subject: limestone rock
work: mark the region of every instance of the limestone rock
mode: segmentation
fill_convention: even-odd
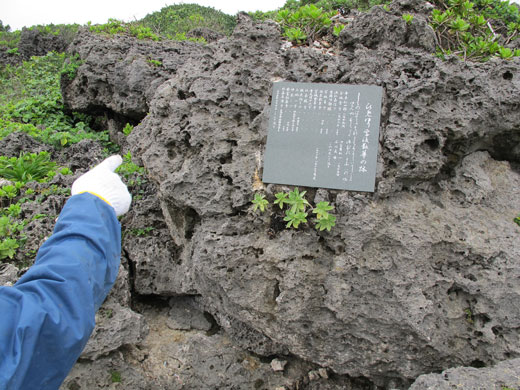
[[[453,58],[445,62],[432,56],[433,35],[426,23],[426,2],[408,0],[395,3],[388,14],[378,7],[357,17],[342,31],[335,55],[326,55],[310,47],[283,47],[279,28],[274,22],[256,23],[241,13],[234,34],[186,54],[180,49],[170,69],[146,69],[145,58],[163,46],[124,38],[111,39],[82,35],[73,45],[86,62],[64,92],[71,107],[93,112],[100,109],[121,120],[145,118],[127,138],[133,155],[145,166],[158,191],[135,215],[136,221],[156,220],[157,235],[125,243],[130,263],[135,264],[137,291],[168,296],[180,294],[198,295],[199,307],[211,314],[236,345],[262,355],[294,356],[315,365],[311,387],[323,380],[319,370],[353,378],[368,378],[376,386],[405,389],[419,375],[459,366],[485,366],[520,355],[519,264],[518,226],[513,223],[520,203],[520,142],[518,100],[520,93],[519,60],[465,63]],[[319,233],[309,227],[292,230],[276,229],[276,213],[254,214],[249,206],[255,192],[262,190],[270,201],[281,186],[259,184],[269,116],[271,83],[277,80],[378,85],[384,87],[376,190],[373,194],[308,188],[308,199],[328,199],[335,208],[337,224],[332,231]],[[415,15],[411,27],[400,16],[403,10]]]
[[[179,248],[179,264],[188,265],[194,288],[220,324],[243,344],[263,348],[249,336],[258,333],[296,355],[342,374],[369,377],[381,386],[401,377],[405,384],[422,373],[476,361],[491,363],[520,348],[515,330],[520,322],[520,312],[515,311],[515,281],[520,272],[514,261],[520,254],[512,205],[520,203],[516,189],[520,181],[515,165],[518,161],[518,111],[514,109],[514,98],[520,91],[519,79],[504,76],[519,73],[514,63],[465,64],[457,61],[442,62],[424,51],[424,45],[401,46],[396,50],[370,44],[332,58],[305,48],[282,50],[277,26],[242,19],[232,37],[208,46],[212,56],[189,60],[172,79],[162,85],[152,103],[149,116],[134,130],[129,139],[134,155],[139,156],[159,188],[161,207],[175,245]],[[338,213],[338,224],[329,235],[307,229],[277,232],[274,238],[268,234],[271,216],[257,216],[247,211],[253,195],[254,177],[262,170],[261,159],[266,136],[271,81],[279,78],[296,81],[376,84],[384,87],[377,191],[373,194],[326,191]],[[267,188],[267,197],[274,197],[275,187]],[[253,332],[235,333],[244,326]],[[469,309],[473,315],[470,323],[465,312]],[[366,18],[378,19],[377,11]],[[408,34],[404,29],[392,34]]]
[[[158,87],[175,73],[179,66],[185,62],[187,58],[204,50],[202,45],[190,42],[178,42],[172,41],[158,42],[143,40],[127,36],[119,36],[115,39],[83,30],[79,34],[69,47],[68,51],[72,54],[78,54],[83,62],[73,80],[69,80],[67,76],[62,76],[62,92],[67,108],[75,111],[92,112],[110,111],[109,118],[118,119],[122,116],[129,122],[139,121],[147,114],[150,101]]]
[[[430,374],[420,376],[413,384],[409,390],[450,390],[455,388],[459,388],[467,390],[492,389],[516,389],[520,384],[520,359],[511,359],[499,363],[493,366],[484,368],[460,367],[447,370],[439,374]]]

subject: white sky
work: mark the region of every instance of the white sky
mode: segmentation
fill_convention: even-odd
[[[232,0],[187,0],[183,1],[177,0],[84,0],[80,1],[68,0],[0,0],[0,18],[4,25],[10,25],[11,29],[15,30],[39,24],[70,24],[75,23],[84,24],[90,21],[94,23],[106,23],[110,17],[125,21],[129,21],[142,18],[148,14],[159,10],[167,5],[183,3],[195,3],[205,6],[210,6],[233,16],[239,11],[253,11],[260,10],[265,11],[274,10],[281,7],[285,4],[285,0],[268,0],[254,1]],[[519,4],[520,0],[511,0]]]
[[[20,29],[24,26],[28,27],[39,24],[70,24],[75,23],[84,24],[90,21],[94,23],[106,23],[110,17],[125,21],[131,21],[135,19],[139,19],[168,5],[184,3],[195,3],[205,6],[209,6],[234,16],[239,11],[254,11],[258,10],[267,11],[274,10],[281,7],[285,4],[285,0],[268,0],[254,1],[232,0],[188,0],[184,1],[176,0],[84,0],[80,1],[68,0],[0,0],[0,18],[4,25],[9,25],[12,31]]]

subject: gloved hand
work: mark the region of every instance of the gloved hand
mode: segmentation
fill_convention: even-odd
[[[123,215],[129,210],[131,202],[131,196],[126,186],[118,175],[114,171],[123,161],[121,156],[117,155],[109,157],[92,169],[75,180],[71,189],[71,195],[82,194],[80,193],[88,192],[100,198],[113,207],[117,216]]]

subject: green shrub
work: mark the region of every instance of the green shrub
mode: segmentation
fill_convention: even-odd
[[[330,17],[333,14],[325,12],[322,8],[318,8],[313,4],[309,4],[301,7],[294,12],[287,9],[283,9],[278,12],[277,19],[280,23],[285,36],[294,43],[298,44],[306,40],[313,41],[321,34],[325,33],[327,28],[331,25],[331,21]]]
[[[364,11],[368,10],[374,6],[384,4],[391,3],[387,0],[299,0],[288,0],[282,8],[287,10],[294,11],[298,10],[300,7],[311,4],[315,5],[317,8],[321,8],[325,11],[332,11],[337,12],[341,8],[348,10],[356,9],[357,10]]]
[[[21,35],[20,31],[9,32],[11,31],[0,31],[0,47],[3,47],[9,49],[13,49],[18,47]]]
[[[449,0],[445,2],[436,0],[436,6],[431,15],[431,24],[435,31],[439,42],[438,56],[443,58],[447,55],[456,54],[464,60],[486,61],[493,57],[508,59],[520,55],[520,50],[513,50],[504,46],[518,38],[520,31],[520,15],[516,6],[510,5],[508,1],[492,0],[479,0],[475,1],[463,0]]]
[[[149,14],[143,18],[140,22],[144,26],[149,28],[156,34],[163,37],[175,37],[179,34],[185,34],[195,28],[200,28],[204,27],[222,33],[226,35],[230,35],[236,25],[236,18],[221,12],[211,7],[206,7],[195,4],[178,4],[165,7],[159,11]]]

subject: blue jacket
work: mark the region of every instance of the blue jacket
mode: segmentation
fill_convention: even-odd
[[[41,246],[34,264],[13,287],[0,287],[0,390],[57,390],[84,349],[95,324],[95,313],[106,297],[116,278],[120,262],[121,244],[121,228],[112,207],[94,195],[84,193],[70,198],[64,207],[56,224],[53,235]]]

